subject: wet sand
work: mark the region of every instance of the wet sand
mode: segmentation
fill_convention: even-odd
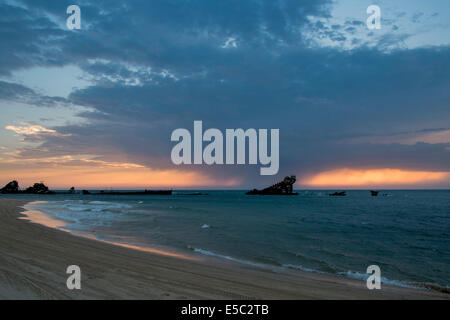
[[[0,299],[449,299],[450,295],[430,290],[422,290],[387,286],[383,285],[381,290],[368,290],[363,281],[352,280],[342,277],[289,270],[276,272],[212,258],[204,257],[176,255],[151,249],[144,251],[132,246],[126,247],[73,235],[67,232],[51,228],[22,219],[23,206],[27,202],[16,200],[0,199]],[[81,269],[81,290],[69,290],[66,286],[67,275],[66,268],[70,265],[78,265]],[[39,217],[45,220],[45,215]]]

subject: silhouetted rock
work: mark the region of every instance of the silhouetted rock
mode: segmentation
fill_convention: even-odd
[[[296,176],[294,175],[290,175],[292,176],[286,176],[283,181],[282,181],[262,190],[253,189],[245,194],[249,195],[298,195],[298,193],[297,192],[293,192],[293,186],[296,181]]]
[[[0,188],[0,193],[4,194],[8,194],[19,193],[19,186],[18,182],[14,180],[10,182],[1,189]]]
[[[54,194],[54,192],[49,190],[49,188],[42,183],[36,183],[32,186],[23,191],[20,190],[18,182],[14,180],[14,181],[9,182],[4,188],[0,189],[0,193],[5,194]]]
[[[82,194],[85,195],[87,195],[91,193],[87,190],[82,190]]]
[[[73,187],[72,186],[69,190],[69,194],[75,194],[75,188]]]
[[[35,183],[32,187],[28,187],[25,191],[24,193],[37,194],[49,194],[54,192],[50,191],[48,187],[43,183]]]

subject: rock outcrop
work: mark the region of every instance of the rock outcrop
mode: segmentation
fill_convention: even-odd
[[[20,190],[18,182],[14,180],[10,182],[1,189],[0,188],[0,193],[5,194],[53,194],[54,192],[49,190],[49,188],[43,183],[36,183],[32,186],[28,187],[26,190],[22,191]]]
[[[37,194],[47,194],[51,193],[51,192],[47,186],[43,183],[36,183],[32,186],[27,188],[24,193]]]
[[[18,182],[14,180],[5,185],[6,186],[1,189],[0,188],[0,193],[5,194],[12,194],[19,193],[19,186]]]

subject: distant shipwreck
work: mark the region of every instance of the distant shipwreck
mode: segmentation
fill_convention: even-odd
[[[248,195],[298,195],[298,193],[297,192],[293,192],[293,186],[296,181],[296,176],[294,175],[290,175],[292,176],[286,176],[283,181],[282,181],[264,189],[260,190],[254,189],[245,193]]]
[[[103,190],[97,193],[87,193],[90,194],[111,195],[172,195],[172,190],[154,190],[134,191],[103,191]]]
[[[346,193],[346,191],[340,191],[342,192],[338,192],[330,193],[329,196],[344,196],[348,195]]]

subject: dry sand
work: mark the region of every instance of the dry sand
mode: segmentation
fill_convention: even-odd
[[[0,199],[0,299],[449,299],[450,295],[428,290],[421,290],[384,286],[379,290],[368,290],[363,282],[335,276],[328,276],[289,270],[278,272],[250,267],[236,263],[200,257],[196,260],[189,260],[182,257],[169,256],[154,252],[145,252],[75,236],[69,233],[19,219],[24,201]],[[66,286],[66,267],[73,264],[79,265],[82,273],[81,290],[69,290]]]

